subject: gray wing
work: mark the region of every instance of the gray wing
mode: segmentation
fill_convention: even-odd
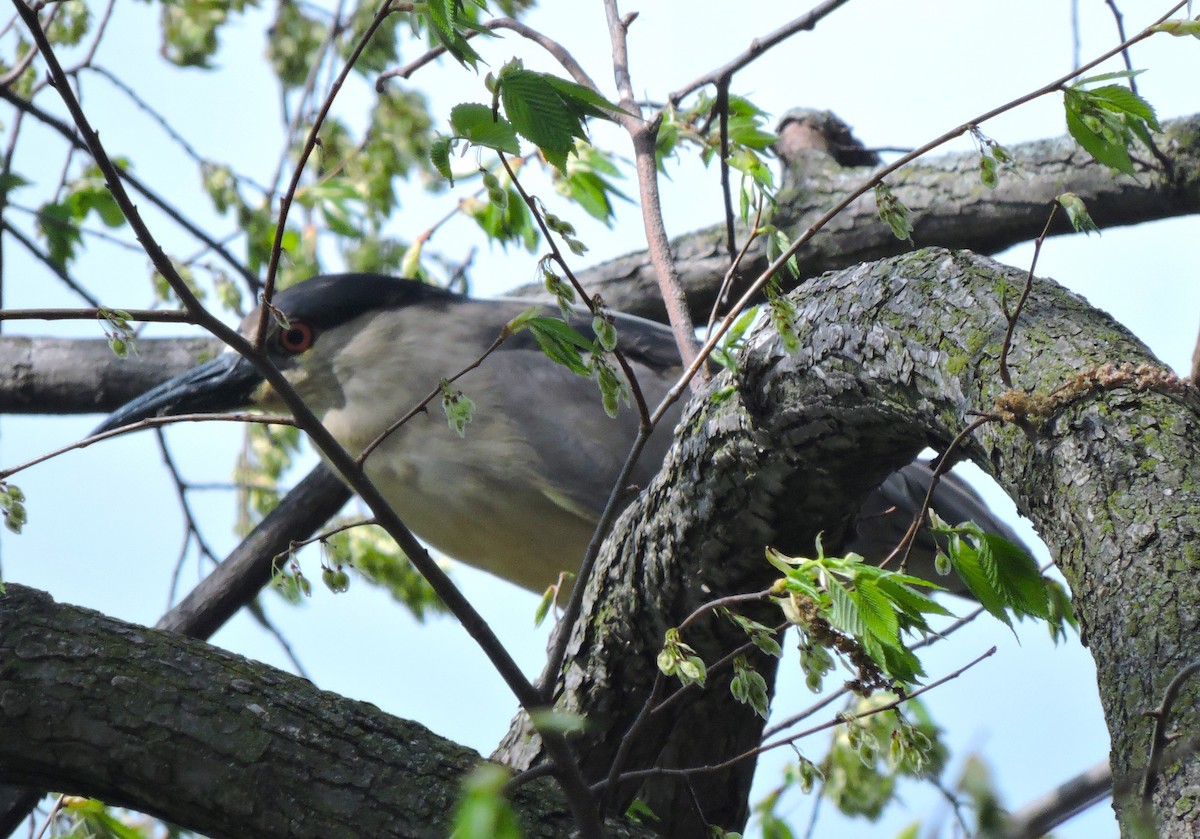
[[[546,357],[530,334],[522,332],[505,342],[484,367],[499,380],[511,383],[505,398],[504,414],[519,425],[535,444],[543,474],[553,471],[552,485],[564,501],[598,516],[636,437],[639,421],[636,405],[621,404],[616,418],[610,418],[603,410],[600,391],[594,380],[577,375]],[[632,368],[647,403],[652,410],[681,373],[679,358],[670,330],[659,324],[631,316],[617,315],[618,346]],[[633,484],[644,487],[659,469],[668,447],[681,407],[678,403],[663,419],[641,457],[632,476]],[[584,336],[591,337],[590,318],[571,322]]]

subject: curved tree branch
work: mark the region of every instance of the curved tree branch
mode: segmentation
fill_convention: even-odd
[[[558,694],[559,708],[586,716],[593,724],[579,745],[589,777],[602,778],[619,738],[643,703],[664,631],[707,599],[763,587],[772,575],[762,556],[763,545],[805,551],[822,530],[829,545],[864,494],[929,442],[945,444],[980,411],[992,410],[1004,390],[998,375],[999,352],[1006,325],[998,289],[1023,287],[1025,274],[978,257],[932,249],[810,281],[795,298],[802,314],[800,353],[788,356],[770,332],[752,337],[736,382],[718,378],[715,387],[737,384],[738,397],[716,405],[695,398],[684,417],[682,434],[658,478],[615,527],[587,598],[591,608],[574,628]],[[1031,436],[1012,424],[982,426],[965,445],[965,454],[996,478],[1037,525],[1072,586],[1085,640],[1095,653],[1104,707],[1113,732],[1113,764],[1122,774],[1145,760],[1143,710],[1154,706],[1166,680],[1196,656],[1192,615],[1200,614],[1200,592],[1180,580],[1191,579],[1200,520],[1193,486],[1200,485],[1197,399],[1136,340],[1106,316],[1050,282],[1036,282],[1009,358],[1017,385],[1045,397]],[[676,705],[668,719],[642,736],[628,769],[705,767],[756,744],[760,732],[754,715],[712,684],[703,695]],[[1185,766],[1161,781],[1155,798],[1165,835],[1193,835],[1195,825],[1170,807],[1197,772]],[[681,800],[675,778],[663,778],[623,790],[621,802],[635,795],[675,826],[688,815],[670,807]],[[716,792],[740,787],[742,774],[697,773],[692,782],[715,823],[730,815],[730,799]],[[708,632],[683,638],[709,660],[744,641],[744,635],[714,623]],[[498,756],[524,767],[542,759],[527,726],[518,721]],[[1127,590],[1136,579],[1137,595],[1114,597],[1107,593]],[[1196,725],[1186,712],[1180,727]],[[1115,368],[1112,361],[1145,367]],[[1155,646],[1149,655],[1137,638]]]
[[[1101,229],[1200,212],[1200,115],[1166,123],[1162,148],[1175,161],[1172,178],[1150,169],[1136,179],[1113,174],[1091,161],[1068,137],[1009,146],[1021,165],[1018,174],[1002,174],[996,190],[984,190],[978,179],[978,155],[961,153],[934,157],[901,170],[893,180],[897,194],[913,212],[915,241],[992,253],[1040,235],[1049,203],[1064,190],[1079,195]],[[140,340],[140,355],[120,361],[101,342],[0,337],[0,412],[63,413],[109,410],[161,380],[139,365],[162,365],[162,380],[187,368],[186,353],[208,351],[181,341]],[[788,166],[780,203],[784,229],[799,229],[861,181],[867,170],[837,166],[828,155],[797,149],[788,140],[793,117],[784,117],[780,151]],[[907,251],[877,217],[872,202],[859,202],[818,235],[798,256],[803,277]],[[649,257],[643,252],[623,256],[579,273],[580,282],[590,291],[601,293],[613,309],[665,319]],[[716,226],[676,239],[672,246],[694,318],[706,320],[727,267],[723,226]],[[734,284],[735,293],[767,265],[762,241],[753,242]],[[84,372],[94,370],[104,384],[100,397],[93,398]],[[539,284],[514,290],[514,296],[539,296],[545,292]],[[180,354],[158,359],[174,344],[180,344]],[[1056,233],[1070,232],[1065,223]]]
[[[298,678],[184,637],[130,625],[82,608],[56,604],[46,595],[10,583],[0,607],[0,780],[75,790],[161,817],[214,837],[252,839],[284,836],[321,838],[369,836],[445,837],[464,776],[481,762],[480,756],[413,723],[392,718],[370,704],[340,698]],[[552,780],[523,785],[513,796],[527,836],[553,839],[572,834],[574,820]],[[633,828],[618,825],[607,836],[647,836]]]

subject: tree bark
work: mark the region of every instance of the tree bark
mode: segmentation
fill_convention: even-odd
[[[737,397],[718,404],[694,398],[663,472],[618,523],[589,588],[587,613],[572,630],[570,655],[558,684],[559,706],[590,719],[578,747],[591,773],[611,764],[619,733],[627,729],[644,702],[661,633],[708,599],[762,585],[771,575],[761,555],[764,544],[809,553],[817,533],[835,534],[865,493],[929,442],[943,447],[980,412],[991,412],[1005,390],[997,372],[1005,321],[1000,298],[1017,299],[1025,274],[972,255],[930,250],[822,277],[796,294],[802,316],[800,353],[788,355],[769,331],[752,336],[736,379],[721,377],[713,387],[737,384]],[[1084,638],[1096,657],[1102,700],[1113,738],[1112,763],[1120,778],[1146,765],[1150,710],[1171,678],[1198,656],[1194,616],[1200,613],[1200,590],[1186,583],[1195,573],[1198,506],[1197,395],[1155,361],[1144,346],[1109,318],[1051,282],[1038,282],[1019,323],[1009,360],[1019,388],[1046,397],[1046,411],[1019,424],[986,424],[967,440],[961,452],[994,476],[1038,527],[1072,586]],[[691,769],[693,780],[740,789],[736,777],[699,771],[757,744],[756,725],[717,687],[676,706],[643,737],[624,769]],[[1195,836],[1195,815],[1174,805],[1198,779],[1194,761],[1182,761],[1162,774],[1154,800],[1162,836]],[[499,755],[524,766],[541,760],[535,735],[518,719]],[[636,793],[643,800],[686,806],[679,776],[648,775]],[[713,619],[692,645],[712,657],[745,639]],[[1176,711],[1175,728],[1194,730],[1197,712],[1186,702]],[[715,820],[734,803],[698,795]],[[1118,802],[1119,813],[1136,806],[1127,798]]]
[[[482,761],[478,754],[438,737],[419,724],[391,718],[373,706],[321,691],[304,680],[184,637],[130,625],[84,609],[54,603],[47,595],[10,584],[0,599],[0,771],[5,781],[76,790],[167,819],[218,839],[276,839],[280,837],[446,837],[462,778]],[[556,839],[572,834],[571,814],[550,780],[545,779],[522,785],[513,797],[527,836]],[[612,826],[608,836],[648,836],[629,826]]]
[[[114,354],[105,339],[66,339],[0,336],[0,413],[60,414],[109,412],[169,378],[185,371],[204,358],[215,356],[224,346],[211,338],[150,339],[137,341],[137,351],[122,359]]]
[[[977,154],[950,154],[919,161],[896,172],[888,181],[913,214],[915,242],[992,253],[1040,234],[1053,198],[1066,190],[1080,195],[1101,229],[1200,212],[1200,115],[1166,122],[1160,147],[1174,165],[1171,173],[1148,167],[1135,178],[1117,175],[1094,162],[1067,137],[1011,146],[1020,166],[1017,173],[1002,172],[997,189],[987,190],[979,181]],[[138,355],[122,360],[111,353],[105,341],[38,339],[0,336],[0,413],[81,413],[111,410],[221,347],[206,339],[184,340],[158,339],[138,341]],[[870,169],[840,167],[827,156],[813,151],[791,152],[780,146],[785,168],[776,223],[794,237],[870,175]],[[803,278],[908,250],[877,217],[873,198],[860,198],[821,232],[797,256]],[[723,224],[684,236],[671,242],[694,320],[706,321],[729,261]],[[666,319],[648,256],[643,251],[606,262],[580,273],[585,288],[600,293],[611,308],[662,320]],[[763,244],[759,240],[750,247],[734,288],[741,289],[767,266]],[[515,295],[542,295],[537,285],[514,290]],[[1056,232],[1069,232],[1064,220]]]
[[[926,157],[900,169],[886,179],[900,200],[912,211],[914,243],[994,253],[1040,235],[1055,197],[1070,190],[1081,197],[1098,227],[1121,226],[1200,212],[1200,115],[1165,122],[1159,148],[1173,165],[1167,173],[1144,150],[1137,178],[1116,174],[1095,162],[1068,137],[1024,143],[1009,148],[1019,162],[1017,172],[1002,172],[993,191],[981,185],[977,153],[957,153]],[[841,168],[825,154],[809,150],[791,153],[780,143],[784,174],[775,223],[793,239],[869,177],[871,168]],[[853,203],[821,231],[797,255],[800,277],[806,277],[905,252],[910,245],[896,238],[878,216],[870,192]],[[579,278],[590,293],[599,293],[612,308],[660,320],[665,317],[652,266],[646,253],[634,253],[580,272]],[[671,242],[694,319],[703,323],[714,305],[720,279],[730,267],[723,223],[679,238]],[[752,243],[733,285],[735,296],[767,267],[764,242]],[[513,294],[542,294],[541,286],[529,285]],[[1052,232],[1069,233],[1070,225],[1062,219]],[[794,281],[784,275],[779,281],[786,287]]]

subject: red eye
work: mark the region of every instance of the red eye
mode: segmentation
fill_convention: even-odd
[[[315,339],[315,334],[313,329],[308,323],[293,321],[287,329],[281,330],[278,334],[277,340],[280,347],[287,352],[295,354],[304,352],[311,348]]]

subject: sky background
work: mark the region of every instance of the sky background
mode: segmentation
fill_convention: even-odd
[[[1071,9],[1066,1],[959,2],[857,0],[739,74],[733,88],[776,116],[795,106],[833,108],[868,146],[910,147],[1052,79],[1072,67]],[[168,606],[170,579],[185,531],[152,434],[142,432],[68,454],[16,477],[28,497],[29,523],[23,535],[0,534],[3,579],[46,589],[59,599],[151,625]],[[926,697],[935,717],[948,732],[957,764],[978,750],[989,761],[1005,801],[1014,808],[1105,757],[1108,746],[1090,658],[1077,639],[1055,648],[1042,627],[1019,626],[1016,637],[994,621],[983,619],[930,652],[926,670],[936,679],[998,644],[999,654]],[[462,630],[448,617],[419,624],[361,582],[339,597],[316,585],[310,602],[293,609],[268,596],[265,604],[316,684],[423,723],[443,735],[488,753],[505,730],[517,704]],[[168,73],[159,57],[153,7],[119,3],[98,63],[137,82],[139,94],[165,113],[204,155],[235,159],[238,171],[268,179],[282,148],[278,94],[260,60],[268,13],[254,11],[227,27],[217,69],[207,73]],[[1200,312],[1193,248],[1200,222],[1191,218],[1051,240],[1042,251],[1037,273],[1058,280],[1121,320],[1167,364],[1186,373]],[[806,4],[744,0],[734,6],[659,1],[641,7],[628,41],[635,91],[657,102],[808,8]],[[111,153],[134,156],[140,176],[217,231],[233,227],[207,210],[193,170],[159,129],[105,81],[92,75],[85,84],[83,100]],[[480,573],[456,566],[454,576],[531,676],[540,670],[546,633],[532,628],[536,597]],[[1197,41],[1159,36],[1133,51],[1141,91],[1164,118],[1196,112]],[[549,3],[528,21],[563,43],[614,99],[607,31],[600,2]],[[149,303],[145,255],[97,243],[75,272],[108,305],[134,309]],[[689,162],[675,168],[663,186],[667,230],[676,236],[720,220],[719,173]],[[167,434],[183,473],[194,483],[228,483],[239,439],[236,429],[212,426],[173,427]],[[84,436],[99,418],[0,417],[0,464],[7,466]],[[12,308],[80,305],[37,263],[11,244],[5,248],[5,301]],[[817,835],[891,836],[915,818],[933,825],[950,818],[934,792],[906,785],[904,805],[878,825],[845,825],[824,806]],[[1006,145],[1065,133],[1059,97],[1047,97],[982,126],[987,135]],[[613,231],[568,211],[590,251],[579,267],[641,248],[641,215],[627,205]],[[473,274],[477,294],[495,294],[533,279],[536,257],[480,245]],[[480,78],[445,64],[416,76],[441,123],[456,102],[485,100]],[[27,177],[53,183],[62,167],[63,149],[50,135],[28,126],[13,163]],[[279,643],[241,615],[213,639],[224,647],[290,670]],[[232,497],[214,490],[190,495],[218,553],[232,548]],[[1085,60],[1115,44],[1115,26],[1104,2],[1080,0],[1080,53]],[[395,228],[410,237],[452,208],[456,195],[405,195]],[[790,644],[774,712],[779,718],[813,702],[796,674],[794,646]],[[558,69],[512,34],[484,45],[484,57],[493,68],[518,54],[534,69]],[[99,337],[92,323],[10,322],[5,333]],[[1065,838],[1116,835],[1111,813],[1103,806],[1057,832]],[[470,222],[458,221],[441,230],[433,245],[454,257],[479,240]],[[191,255],[197,247],[141,202],[170,253]],[[1126,2],[1127,28],[1131,33],[1168,8],[1166,3]],[[346,114],[364,113],[372,97],[368,85],[355,83],[338,105]],[[814,800],[796,794],[782,807],[802,830]],[[761,791],[771,788],[788,753],[765,758]],[[614,128],[598,127],[594,139],[627,154],[628,144]],[[1027,267],[1032,248],[1023,245],[998,256],[1010,264]],[[205,573],[189,560],[180,575],[181,594]],[[809,757],[823,755],[825,740],[800,744]],[[147,335],[183,334],[179,327],[153,326]],[[992,503],[1008,504],[995,488],[982,487]],[[304,568],[316,580],[317,557],[310,553]]]

